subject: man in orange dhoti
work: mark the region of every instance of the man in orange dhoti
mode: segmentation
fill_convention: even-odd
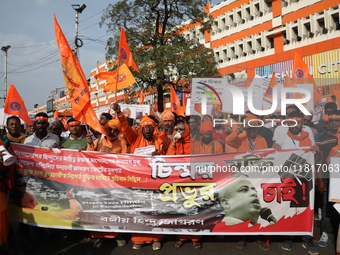
[[[126,118],[122,112],[118,103],[114,103],[113,108],[120,122],[121,126],[121,130],[126,138],[126,139],[131,146],[131,153],[134,154],[138,148],[142,148],[148,146],[154,146],[154,151],[151,155],[160,154],[162,142],[154,133],[155,128],[156,124],[154,120],[146,116],[140,121],[139,125],[142,130],[141,134],[136,133],[128,124]],[[131,241],[133,244],[133,249],[137,250],[141,249],[144,244],[152,243],[153,250],[157,250],[161,249],[161,241],[164,235],[153,234],[149,234],[131,233]]]

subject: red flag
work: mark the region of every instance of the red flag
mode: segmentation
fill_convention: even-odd
[[[54,118],[55,122],[57,120],[59,120],[58,110],[55,110],[54,113]]]
[[[11,84],[8,91],[4,107],[4,112],[10,115],[18,115],[20,119],[21,119],[26,123],[30,125],[32,125],[32,123],[28,115],[24,102],[13,84]]]
[[[145,100],[145,97],[143,91],[141,91],[140,94],[140,100],[139,104],[144,104]]]
[[[313,84],[314,99],[314,103],[315,102],[319,101],[322,97],[323,96],[321,90],[316,85],[312,76],[310,75],[308,67],[299,54],[300,53],[295,52],[294,57],[293,75],[293,79],[298,79],[294,82],[297,83],[302,84],[309,83]]]
[[[122,60],[124,61],[127,66],[131,67],[138,72],[140,72],[134,60],[129,46],[127,42],[125,33],[124,28],[121,28],[120,33],[119,51],[118,49],[119,56],[118,57]]]
[[[170,93],[171,107],[171,111],[175,112],[176,114],[181,116],[185,116],[183,109],[180,104],[180,102],[175,91],[174,87],[172,86],[170,86]]]
[[[129,69],[126,64],[123,64],[123,65],[116,69],[116,70],[108,72],[101,72],[95,75],[94,77],[102,80],[106,80],[108,82],[107,83],[104,88],[105,92],[115,91],[121,89],[122,89],[136,83],[136,81],[134,77]],[[118,79],[118,83],[117,80],[117,73],[119,70]]]
[[[55,34],[60,54],[65,83],[70,97],[70,102],[72,107],[73,113],[73,117],[77,120],[85,123],[90,126],[95,130],[103,134],[107,134],[101,125],[91,105],[90,100],[90,95],[88,86],[86,78],[80,65],[68,43],[58,23],[55,14],[54,17],[54,22]]]

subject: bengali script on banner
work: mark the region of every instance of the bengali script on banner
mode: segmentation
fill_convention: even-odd
[[[17,174],[16,186],[12,191],[10,208],[12,217],[25,223],[45,227],[105,231],[176,234],[181,233],[207,235],[275,234],[279,235],[286,234],[303,235],[312,233],[313,225],[314,178],[312,168],[314,164],[313,155],[308,149],[284,150],[280,151],[268,150],[234,153],[217,155],[183,156],[166,156],[146,157],[124,154],[109,154],[94,152],[38,148],[17,144],[11,144],[11,150],[18,158],[15,165]],[[35,203],[26,206],[23,201],[29,197]],[[70,198],[70,190],[74,194]]]

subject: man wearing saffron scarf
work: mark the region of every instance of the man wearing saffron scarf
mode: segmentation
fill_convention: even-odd
[[[225,140],[228,146],[235,148],[238,151],[242,151],[257,150],[264,149],[268,148],[266,140],[262,137],[258,135],[257,134],[259,123],[258,119],[255,115],[248,113],[246,118],[245,121],[245,127],[241,127],[237,130],[232,132],[231,134],[227,136]]]
[[[175,119],[175,115],[169,110],[165,110],[161,115],[160,117],[161,121],[160,125],[161,125],[163,129],[161,133],[160,132],[159,137],[162,141],[162,149],[161,154],[163,155],[167,154],[167,151],[170,145],[173,138],[174,130]]]
[[[202,135],[202,137],[200,141],[196,141],[191,143],[191,154],[195,155],[196,154],[222,154],[223,152],[223,148],[222,144],[216,141],[213,141],[212,136],[213,130],[214,130],[212,121],[207,120],[203,122],[202,122],[200,126],[200,132]]]
[[[33,146],[38,147],[52,148],[56,148],[58,147],[60,143],[59,138],[56,134],[48,133],[47,129],[49,125],[48,120],[48,116],[45,112],[40,112],[35,115],[34,120],[33,126],[35,131],[34,133],[26,138],[24,142],[25,145]]]
[[[136,132],[129,126],[125,116],[121,111],[121,109],[118,103],[114,103],[113,108],[116,114],[121,125],[121,130],[125,137],[127,141],[131,146],[130,149],[130,153],[133,154],[135,153],[136,149],[145,147],[150,146],[154,146],[154,150],[153,154],[161,154],[161,149],[162,141],[154,133],[156,126],[156,122],[152,119],[146,116],[142,118],[139,124],[140,129],[142,130],[141,135]]]
[[[315,157],[316,162],[320,157],[320,152],[319,148],[315,143],[310,137],[309,132],[303,130],[304,114],[298,111],[293,111],[288,114],[287,118],[293,121],[287,125],[291,126],[287,129],[286,134],[278,136],[274,134],[275,143],[273,144],[273,148],[278,150],[283,149],[290,149],[302,147],[310,147],[310,150],[316,152]],[[310,254],[319,254],[313,243],[311,236],[302,236],[302,246],[307,249]],[[290,251],[292,248],[292,237],[291,237],[283,241],[281,247],[283,250]],[[292,177],[290,173],[284,175],[287,177]],[[303,183],[307,182],[303,179],[299,180]],[[301,189],[297,186],[297,190]]]
[[[90,151],[97,151],[109,153],[126,153],[128,152],[127,145],[122,139],[119,139],[119,135],[121,131],[121,125],[119,120],[117,119],[112,119],[107,122],[105,126],[106,128],[107,137],[105,136],[100,138],[93,142],[92,139],[92,135],[89,134],[87,137],[87,144],[88,142],[87,150]]]
[[[190,129],[188,125],[182,121],[177,121],[175,128],[174,128],[176,132],[172,140],[167,152],[167,155],[189,155],[190,153]]]
[[[6,123],[7,134],[3,136],[3,141],[6,145],[6,147],[8,147],[10,142],[21,143],[23,144],[27,136],[27,135],[24,134],[20,132],[21,128],[20,120],[19,117],[15,116],[11,116],[7,118]]]
[[[320,151],[318,146],[316,146],[314,140],[310,139],[309,132],[305,131],[302,130],[303,125],[304,121],[304,114],[300,112],[296,111],[292,111],[294,112],[289,113],[287,117],[288,119],[292,119],[293,121],[287,124],[291,126],[287,129],[287,130],[285,135],[282,135],[278,137],[274,135],[275,143],[273,144],[273,148],[278,150],[283,149],[290,149],[302,147],[310,147],[312,152],[313,151],[318,152]]]

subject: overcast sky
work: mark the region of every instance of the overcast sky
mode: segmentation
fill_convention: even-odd
[[[53,14],[56,14],[57,20],[66,37],[69,42],[74,40],[75,34],[75,11],[72,7],[72,4],[86,4],[86,8],[79,16],[79,38],[81,38],[84,44],[79,50],[79,60],[87,79],[91,71],[95,66],[97,61],[102,63],[105,62],[105,47],[107,39],[113,35],[106,32],[106,26],[99,27],[100,18],[104,10],[110,3],[113,4],[118,0],[82,0],[78,1],[62,0],[8,0],[1,1],[0,16],[0,47],[9,45],[12,47],[8,50],[7,65],[7,89],[10,84],[14,84],[19,93],[24,100],[28,110],[31,110],[35,104],[42,105],[46,104],[47,98],[54,89],[65,87],[65,85],[62,74],[59,52],[55,40],[53,21]],[[0,98],[4,96],[4,52],[0,51]],[[0,108],[3,108],[3,99],[0,99]],[[219,3],[219,0],[214,0],[213,3]]]

